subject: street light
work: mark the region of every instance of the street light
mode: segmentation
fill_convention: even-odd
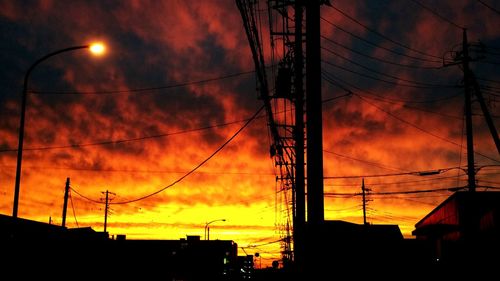
[[[223,221],[227,221],[224,219],[216,219],[218,220],[214,220],[206,223],[205,228],[205,240],[209,240],[209,230],[210,232],[209,224],[214,223],[212,222]]]
[[[24,82],[22,96],[21,112],[19,132],[18,149],[16,172],[15,187],[13,209],[13,217],[17,219],[18,213],[18,206],[20,187],[21,169],[23,148],[25,116],[27,95],[28,84],[28,80],[31,73],[36,66],[45,60],[61,53],[82,49],[89,49],[92,53],[96,55],[100,55],[104,53],[105,49],[104,45],[101,43],[94,43],[87,45],[75,46],[66,48],[50,53],[39,59],[29,67],[24,77]]]

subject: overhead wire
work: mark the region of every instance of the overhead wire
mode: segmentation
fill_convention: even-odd
[[[23,169],[48,170],[56,170],[73,171],[94,172],[127,173],[133,173],[156,174],[181,174],[186,173],[186,171],[166,170],[149,170],[127,169],[122,169],[100,168],[84,168],[74,167],[66,166],[68,167],[34,166],[24,166]],[[274,173],[262,171],[233,172],[229,171],[197,171],[198,174],[221,175],[232,175],[239,176],[243,175],[256,176],[274,176]],[[11,168],[16,166],[10,165],[0,165],[0,167],[7,167]]]
[[[426,174],[430,172],[434,172],[443,173],[448,171],[451,170],[459,168],[460,167],[448,167],[446,168],[441,168],[429,171],[430,170],[414,171],[410,171],[398,173],[375,174],[363,175],[341,176],[324,176],[324,179],[342,179],[363,178],[370,178],[385,177],[400,176],[409,175],[418,176],[422,176],[422,174]]]
[[[216,128],[219,128],[239,123],[246,122],[250,119],[248,118],[246,119],[233,121],[201,127],[169,133],[165,133],[154,135],[123,139],[103,141],[100,142],[84,143],[56,146],[34,147],[23,148],[23,151],[28,151],[49,150],[58,149],[75,148],[93,146],[108,145],[112,145],[145,140],[183,134],[200,131]],[[17,149],[0,149],[0,153],[5,152],[17,152]],[[263,118],[266,116],[258,116],[254,119]]]
[[[83,198],[87,200],[88,201],[98,204],[105,204],[102,201],[96,200],[86,196],[81,193],[77,190],[75,188],[71,187],[70,189],[78,195]]]
[[[36,94],[41,95],[103,95],[110,94],[131,93],[150,92],[169,89],[189,86],[192,85],[203,84],[216,81],[227,79],[244,75],[255,73],[255,70],[249,70],[247,71],[239,72],[201,80],[184,82],[170,85],[153,87],[138,88],[125,90],[99,91],[49,91],[29,90],[28,93]]]
[[[427,193],[440,192],[449,191],[454,192],[463,189],[467,188],[465,187],[449,187],[451,188],[447,188],[425,189],[415,190],[395,191],[373,192],[369,192],[368,195],[399,195],[412,194]],[[361,196],[362,194],[363,193],[357,192],[353,193],[333,192],[325,192],[324,195],[325,197],[334,196]]]
[[[358,20],[333,5],[328,6],[333,9],[352,21],[357,24],[369,31],[390,42],[394,44],[419,54],[434,58],[440,59],[441,61],[442,57],[438,56],[421,51],[413,48],[409,46],[408,45],[397,41],[366,25],[362,23]]]
[[[376,186],[395,185],[406,185],[406,187],[408,183],[415,183],[430,182],[434,181],[451,180],[455,180],[456,176],[454,174],[453,176],[439,177],[429,179],[415,180],[404,181],[386,182],[367,183],[367,185],[372,186]],[[327,186],[344,187],[348,187],[359,186],[359,182],[355,184],[339,184],[325,185]],[[460,175],[460,177],[467,176],[463,174],[464,175]]]
[[[369,55],[366,54],[357,50],[353,49],[342,44],[334,41],[322,35],[321,34],[321,38],[322,38],[329,42],[333,44],[341,47],[351,52],[364,57],[384,63],[401,67],[420,69],[440,69],[444,68],[442,66],[438,67],[409,65],[410,64],[404,64],[397,62],[395,62]]]
[[[379,48],[395,54],[398,55],[410,58],[416,60],[424,61],[425,62],[438,63],[442,64],[441,60],[432,59],[428,59],[420,57],[413,56],[400,52],[394,50],[377,44],[364,38],[353,33],[343,28],[336,24],[321,16],[320,18],[324,21],[335,27],[340,30],[350,35],[355,38],[375,47],[375,48]]]
[[[369,101],[365,98],[357,94],[353,94],[356,96],[366,103],[367,103],[374,107],[390,116],[399,121],[417,129],[425,133],[441,140],[448,143],[452,144],[456,146],[461,147],[461,145],[453,141],[433,133],[402,118],[388,111]],[[474,151],[474,153],[479,155],[490,160],[500,163],[500,160],[495,159],[476,151]]]
[[[488,4],[481,0],[477,0],[478,2],[486,7],[491,10],[498,14],[500,14],[500,10],[495,9],[494,7]]]
[[[274,241],[258,244],[253,244],[246,246],[241,246],[240,248],[244,249],[253,248],[259,247],[272,244],[278,243],[283,241],[283,239],[279,239]]]
[[[456,119],[460,119],[460,117],[446,114],[416,107],[410,106],[406,104],[405,104],[403,100],[399,100],[388,98],[382,97],[367,91],[358,88],[359,90],[367,93],[374,97],[366,97],[368,98],[379,101],[394,104],[398,104],[402,106],[403,107],[413,110],[415,110],[438,115],[449,118]],[[329,72],[325,71],[323,73],[323,79],[329,83],[340,88],[344,90],[346,90],[347,89],[333,79],[328,76],[332,76]],[[451,96],[453,97],[449,97],[434,101],[439,101],[452,98],[455,96]],[[428,103],[428,101],[424,101],[426,102],[421,102],[424,103]],[[349,94],[352,95],[352,93]]]
[[[339,65],[334,63],[323,60],[320,61],[326,64],[343,70],[369,79],[390,84],[401,87],[405,87],[421,89],[430,89],[443,88],[443,87],[443,86],[435,86],[417,85],[398,83],[393,81],[391,81],[376,77],[356,71]],[[444,86],[445,87],[448,88],[456,88],[459,86]]]
[[[423,82],[407,79],[389,74],[378,71],[365,65],[361,64],[342,55],[330,49],[323,47],[320,48],[334,55],[359,67],[374,73],[394,79],[398,81],[402,81],[415,84],[417,85],[434,87],[441,88],[457,88],[457,86],[455,85],[451,85],[435,84]]]
[[[112,204],[126,204],[143,200],[153,196],[162,192],[180,182],[187,177],[193,173],[211,159],[226,146],[242,131],[257,117],[264,108],[263,104],[250,119],[239,129],[226,141],[210,155],[206,159],[201,162],[188,172],[170,184],[156,191],[151,193],[134,199],[117,202],[109,203]]]
[[[248,119],[246,123],[238,130],[225,142],[220,146],[210,155],[192,169],[186,173],[170,184],[153,192],[143,196],[133,199],[115,202],[108,203],[111,204],[117,205],[122,204],[126,204],[143,200],[153,196],[162,192],[180,182],[187,177],[193,173],[202,166],[206,163],[225,147],[228,144],[245,128],[257,117],[264,108],[263,104],[252,117]],[[87,200],[95,203],[104,204],[97,200],[87,197],[73,189],[78,195]]]
[[[445,97],[425,100],[398,99],[386,97],[381,96],[373,92],[359,87],[353,84],[341,79],[327,71],[323,69],[322,72],[323,76],[325,74],[328,76],[326,81],[333,84],[348,92],[352,93],[351,90],[344,86],[338,81],[340,81],[350,87],[371,96],[376,97],[374,98],[390,101],[404,103],[408,103],[423,104],[439,102],[449,100],[455,98],[459,96],[459,94],[453,94],[455,95]]]
[[[405,170],[398,168],[385,165],[378,163],[365,160],[356,158],[354,157],[341,154],[332,151],[326,150],[324,149],[323,151],[327,153],[341,157],[352,160],[356,161],[370,165],[381,168],[394,171],[405,171]]]
[[[71,189],[70,188],[69,195],[70,201],[72,208],[73,215],[75,222],[77,226],[78,228],[79,226],[77,219],[74,205],[71,193]]]
[[[451,20],[443,16],[433,9],[423,4],[419,1],[415,0],[409,0],[424,9],[430,12],[437,17],[446,22],[454,26],[459,29],[463,30],[464,28],[463,26],[459,25]]]

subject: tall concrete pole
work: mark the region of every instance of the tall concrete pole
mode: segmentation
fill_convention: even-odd
[[[321,59],[320,36],[320,0],[308,0],[306,5],[306,106],[307,146],[307,214],[308,224],[317,225],[324,223],[324,197],[323,174],[322,124],[322,107],[321,84]]]
[[[303,12],[303,1],[297,0],[295,4],[295,36],[294,59],[294,79],[295,101],[295,131],[294,131],[296,163],[295,168],[295,215],[293,224],[294,252],[294,262],[301,268],[304,258],[304,232],[306,215],[305,214],[305,172],[304,123],[304,97],[303,70],[304,66],[303,59],[303,34],[302,30]]]

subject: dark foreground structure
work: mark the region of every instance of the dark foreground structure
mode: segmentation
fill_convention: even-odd
[[[255,276],[261,280],[290,280],[299,276],[300,280],[341,280],[370,278],[376,280],[432,280],[441,279],[445,280],[471,278],[475,280],[500,280],[500,274],[497,268],[500,264],[500,192],[477,192],[457,192],[453,194],[417,223],[413,232],[415,239],[404,239],[397,225],[356,224],[343,221],[327,221],[315,226],[307,225],[306,255],[302,265],[298,264],[284,270],[268,270],[256,272]]]
[[[0,247],[2,259],[0,276],[15,276],[20,279],[35,275],[40,278],[58,276],[62,279],[73,276],[80,278],[110,278],[114,280],[121,278],[147,280],[332,280],[347,276],[357,279],[364,278],[380,278],[384,280],[423,279],[452,279],[470,276],[475,280],[498,280],[500,276],[497,269],[500,262],[500,192],[456,192],[417,223],[414,232],[416,239],[404,239],[397,225],[356,224],[343,221],[326,221],[321,224],[306,227],[306,246],[302,264],[288,264],[283,268],[253,269],[253,256],[238,256],[237,245],[233,241],[221,240],[205,241],[196,236],[189,236],[185,239],[175,240],[128,240],[123,235],[110,240],[106,233],[96,232],[89,228],[70,229],[29,220],[0,215]]]
[[[120,234],[116,239],[109,239],[107,233],[96,232],[89,228],[68,229],[53,225],[23,219],[0,215],[0,247],[4,262],[0,265],[3,277],[12,276],[22,279],[34,275],[38,278],[59,276],[61,278],[71,277],[99,279],[108,278],[115,280],[119,278],[147,280],[241,280],[239,265],[241,258],[237,258],[237,244],[232,241],[224,240],[200,240],[200,236],[189,236],[185,239],[175,240],[128,240]]]
[[[457,192],[448,198],[417,223],[413,232],[417,240],[426,243],[429,248],[426,258],[447,268],[458,267],[463,264],[465,267],[491,271],[500,264],[500,192],[483,192]]]

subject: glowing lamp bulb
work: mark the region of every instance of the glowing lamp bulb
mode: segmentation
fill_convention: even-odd
[[[94,43],[89,46],[90,52],[91,52],[95,55],[102,55],[105,51],[105,45],[101,43]]]

